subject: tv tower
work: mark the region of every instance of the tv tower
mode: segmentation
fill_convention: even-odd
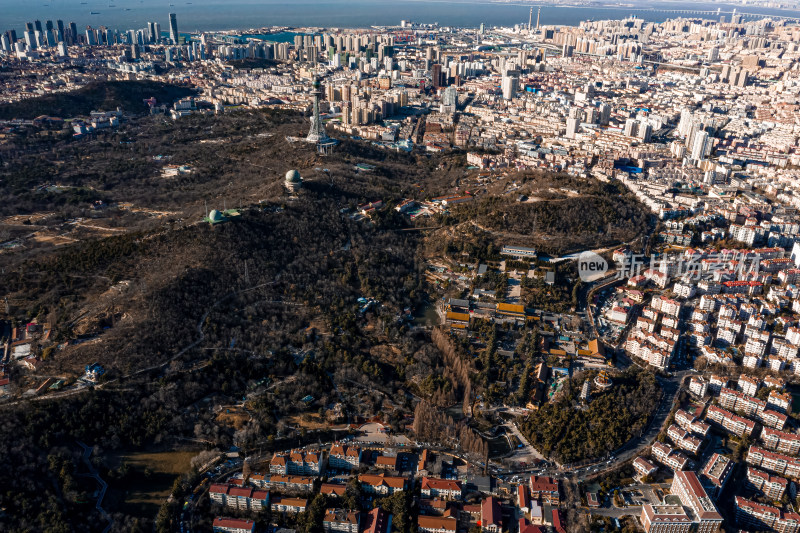
[[[324,126],[320,118],[319,107],[319,101],[322,93],[320,81],[318,77],[314,75],[313,82],[313,88],[311,93],[313,97],[313,115],[311,119],[311,124],[309,132],[306,138],[307,142],[320,143],[325,143],[328,139]]]

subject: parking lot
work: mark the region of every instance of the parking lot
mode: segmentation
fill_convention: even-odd
[[[628,506],[641,506],[648,503],[654,505],[661,503],[660,500],[652,487],[647,485],[640,485],[634,487],[629,490],[625,490],[621,492],[623,499]]]

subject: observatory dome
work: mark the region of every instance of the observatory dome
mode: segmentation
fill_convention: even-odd
[[[287,183],[298,183],[302,181],[302,179],[298,171],[293,169],[286,172],[285,179]]]

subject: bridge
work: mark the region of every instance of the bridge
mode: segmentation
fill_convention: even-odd
[[[572,7],[578,9],[604,10],[625,11],[647,13],[663,13],[695,16],[700,15],[712,16],[729,15],[740,15],[744,17],[757,17],[800,21],[800,17],[796,14],[793,16],[774,14],[758,13],[733,10],[723,10],[719,8],[715,10],[697,10],[677,9],[666,7],[651,8],[640,7],[608,6],[575,6],[547,5],[524,3],[503,3],[503,5],[509,5],[525,7],[538,7],[546,9],[556,7]]]

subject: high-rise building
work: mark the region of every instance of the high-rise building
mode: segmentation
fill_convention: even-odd
[[[170,13],[169,18],[170,38],[173,44],[178,44],[179,40],[178,28],[177,23],[177,17],[175,13]]]
[[[78,42],[78,33],[77,26],[75,22],[70,22],[69,26],[70,36],[68,43],[69,44],[77,44]]]
[[[685,145],[687,150],[691,150],[694,144],[695,138],[698,132],[703,130],[704,125],[699,120],[689,117],[686,123],[685,130]]]
[[[457,105],[458,95],[456,87],[448,87],[443,90],[442,94],[441,103],[441,112],[447,114],[454,114],[457,109]]]
[[[708,132],[701,130],[695,134],[690,157],[694,160],[697,161],[704,159],[707,154],[709,146],[709,136]]]
[[[715,533],[720,530],[723,520],[716,507],[705,491],[696,474],[690,471],[675,472],[671,489],[671,493],[679,498],[684,506],[691,509],[690,517],[695,524],[697,533]]]
[[[638,127],[637,137],[641,140],[646,143],[650,142],[652,131],[652,126],[648,123],[640,123]]]
[[[608,104],[601,104],[599,108],[599,112],[600,116],[599,120],[601,125],[608,125],[610,121],[611,113],[611,106]]]
[[[63,20],[57,20],[56,24],[58,33],[58,38],[59,42],[61,42],[66,40],[65,33],[65,28]]]
[[[575,117],[571,117],[567,119],[566,136],[569,139],[575,139],[579,126],[579,119]]]
[[[518,91],[519,87],[519,79],[515,76],[505,75],[502,79],[502,94],[504,99],[509,100],[515,97]]]
[[[624,128],[624,135],[631,137],[636,136],[638,132],[638,120],[631,118],[626,120]]]
[[[45,28],[43,41],[49,47],[54,47],[58,41],[56,33],[54,31],[54,25],[51,19],[45,22]]]
[[[87,45],[89,46],[93,46],[97,45],[97,41],[95,31],[91,26],[87,26],[86,31],[86,37]]]
[[[34,50],[38,48],[35,37],[34,33],[30,31],[25,31],[24,36],[25,42],[28,50]]]
[[[45,32],[44,41],[49,48],[55,47],[58,41],[57,39],[56,30],[51,28]]]
[[[747,70],[741,69],[738,73],[737,77],[735,81],[735,85],[739,87],[744,87],[748,84],[749,74]]]
[[[35,20],[34,23],[34,27],[35,31],[42,32],[43,32],[43,29],[42,24],[40,20]]]
[[[431,73],[432,83],[434,88],[438,88],[444,86],[442,79],[443,75],[442,74],[442,64],[436,63],[431,66]]]

